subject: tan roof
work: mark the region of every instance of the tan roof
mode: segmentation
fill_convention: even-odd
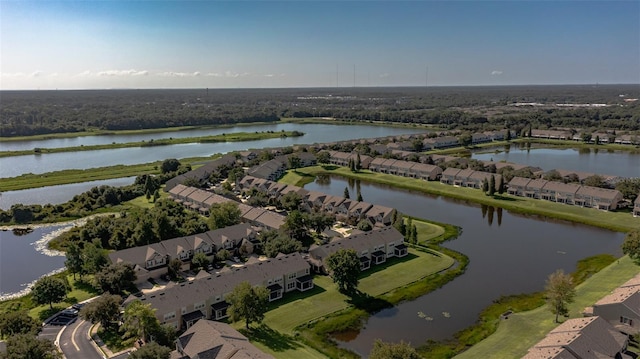
[[[562,182],[550,181],[544,185],[543,190],[548,191],[553,191],[558,192],[564,194],[576,194],[581,187],[580,185],[568,183],[566,184]]]
[[[628,340],[626,336],[620,333],[605,320],[598,316],[590,317],[570,319],[566,321],[553,330],[544,338],[531,349],[537,354],[541,354],[540,349],[551,349],[550,353],[553,353],[554,348],[567,350],[578,358],[613,358],[625,348]]]
[[[242,359],[246,358],[263,359],[272,359],[272,356],[264,353],[250,343],[246,337],[229,325],[225,323],[201,319],[194,324],[181,335],[178,339],[178,346],[182,348],[182,352],[190,359],[194,358],[209,359]],[[181,354],[175,351],[175,354]]]
[[[584,195],[588,196],[601,198],[609,200],[614,200],[617,198],[621,199],[622,195],[620,191],[609,189],[600,188],[598,187],[582,186],[578,191],[577,195]]]
[[[629,286],[627,287],[620,287],[616,288],[613,292],[605,296],[595,303],[596,306],[629,302],[630,306],[635,308],[640,316],[640,286]]]
[[[529,178],[517,177],[513,177],[511,181],[510,181],[508,185],[511,187],[519,186],[523,187],[527,187],[525,186],[532,180]]]

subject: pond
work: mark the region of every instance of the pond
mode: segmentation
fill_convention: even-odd
[[[60,271],[64,268],[65,257],[63,253],[46,249],[47,243],[62,231],[70,228],[70,224],[34,227],[32,232],[22,235],[17,235],[9,230],[0,231],[0,300],[6,299],[25,294],[30,286],[40,277]]]
[[[105,185],[117,187],[133,184],[135,177],[124,177],[114,179],[83,182],[63,185],[52,186],[22,190],[1,192],[0,201],[0,209],[7,210],[14,204],[59,204],[64,203],[70,200],[75,196],[79,194],[87,191],[94,187]]]
[[[585,148],[587,149],[528,148],[523,145],[511,145],[506,148],[502,147],[491,153],[473,153],[472,158],[482,160],[504,161],[540,167],[545,170],[562,169],[625,177],[640,177],[640,154],[636,153],[620,151],[610,151]]]
[[[499,208],[494,208],[373,184],[350,181],[337,177],[331,177],[327,180],[308,184],[305,188],[339,196],[343,195],[345,186],[349,188],[352,197],[356,196],[358,186],[365,201],[396,208],[401,212],[417,217],[458,225],[463,229],[460,237],[445,244],[449,248],[462,252],[470,258],[470,263],[465,273],[440,289],[414,300],[380,312],[371,317],[360,332],[341,338],[340,346],[347,348],[363,356],[368,355],[374,340],[378,338],[390,342],[406,341],[417,347],[429,340],[440,340],[449,338],[456,332],[475,323],[480,311],[502,295],[532,292],[542,290],[547,276],[559,268],[567,272],[573,272],[577,261],[589,256],[604,253],[620,256],[623,234],[564,222],[525,217]]]
[[[254,131],[266,131],[295,130],[305,133],[304,136],[251,141],[220,143],[204,143],[182,144],[163,146],[128,148],[32,155],[6,157],[0,158],[0,167],[2,171],[0,178],[13,177],[26,173],[32,173],[36,174],[68,169],[84,169],[108,166],[120,164],[126,165],[146,163],[172,158],[206,157],[218,153],[224,153],[256,148],[277,147],[283,147],[299,144],[323,143],[353,139],[378,137],[425,132],[425,130],[361,125],[297,124],[279,124],[254,126]],[[81,144],[89,145],[103,136],[95,137],[78,137],[77,141],[88,141]],[[40,144],[52,140],[30,141],[28,149],[35,147],[49,147]],[[247,131],[245,127],[236,127],[220,130],[225,133],[230,133],[234,130],[241,131]],[[175,137],[186,133],[178,131],[162,134],[168,137]],[[0,149],[5,150],[15,144],[11,142],[4,142],[0,144]],[[191,135],[207,135],[206,131],[200,131]],[[126,139],[121,142],[129,142],[136,139]],[[154,134],[154,138],[160,138],[159,134]]]

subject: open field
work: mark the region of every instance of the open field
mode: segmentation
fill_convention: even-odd
[[[511,315],[509,319],[501,322],[496,332],[487,338],[456,357],[461,359],[472,358],[484,358],[509,359],[522,357],[530,347],[542,339],[547,333],[558,325],[554,321],[554,316],[545,305],[534,310]],[[625,256],[594,275],[576,288],[577,295],[574,303],[569,304],[570,318],[580,317],[584,308],[593,304],[617,287],[640,272],[640,267],[634,264],[629,257]]]
[[[387,185],[427,193],[465,200],[481,204],[499,207],[523,214],[538,215],[585,224],[612,230],[624,232],[640,228],[640,218],[635,218],[628,212],[609,212],[593,209],[567,205],[546,201],[508,195],[487,196],[481,190],[447,185],[440,183],[373,172],[365,170],[355,173],[344,167],[315,166],[298,169],[299,172],[311,174],[333,174]]]
[[[281,301],[274,303],[275,308],[267,313],[264,322],[270,327],[285,334],[292,335],[296,327],[311,321],[349,307],[346,296],[338,292],[337,288],[329,276],[317,276],[314,278],[315,288],[309,293],[303,293],[297,294],[290,299],[285,298]],[[374,267],[362,274],[358,288],[362,291],[373,296],[377,296],[411,283],[448,268],[455,262],[451,257],[442,254],[438,256],[411,249],[408,256],[404,258],[393,258],[383,265]]]

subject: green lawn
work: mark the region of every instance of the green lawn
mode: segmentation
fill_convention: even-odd
[[[289,335],[293,334],[296,327],[311,321],[349,307],[346,296],[338,292],[337,288],[329,276],[315,276],[314,281],[316,287],[310,295],[301,294],[293,300],[283,299],[278,306],[267,313],[264,322],[273,329]],[[450,267],[454,262],[453,258],[443,255],[437,256],[419,251],[409,250],[410,255],[401,259],[391,259],[388,265],[380,268],[374,267],[362,274],[358,288],[362,291],[373,296],[377,296],[421,279],[429,275]]]
[[[558,325],[554,321],[554,315],[544,306],[531,311],[513,314],[509,319],[501,322],[496,332],[487,338],[456,357],[460,359],[473,358],[519,358],[526,354],[527,350],[543,338],[547,333]],[[577,295],[574,303],[569,306],[571,318],[580,317],[584,308],[593,304],[617,287],[640,272],[640,267],[634,264],[629,258],[625,256],[594,275],[577,287]]]
[[[316,177],[312,175],[308,175],[298,171],[289,171],[277,182],[289,185],[293,185],[302,187],[304,184],[312,182]]]
[[[485,195],[481,190],[470,188],[456,187],[440,183],[373,172],[366,170],[355,173],[344,167],[327,167],[315,166],[298,169],[299,172],[313,174],[328,173],[397,187],[466,200],[482,204],[501,207],[508,210],[525,214],[534,214],[581,223],[618,231],[628,231],[640,228],[640,218],[635,218],[628,212],[606,212],[600,210],[560,204],[542,200],[531,199],[504,194],[493,197]]]
[[[433,224],[417,220],[413,220],[412,223],[415,225],[418,232],[418,242],[424,243],[440,236],[444,234],[445,230],[443,227]]]

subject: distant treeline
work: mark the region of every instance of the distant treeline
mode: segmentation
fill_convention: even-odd
[[[451,129],[470,130],[500,128],[512,124],[530,123],[536,128],[564,127],[581,128],[609,128],[630,131],[640,131],[640,103],[629,100],[640,97],[640,88],[636,85],[577,86],[513,86],[489,87],[367,88],[277,89],[209,90],[205,89],[181,90],[108,90],[86,91],[1,91],[0,136],[4,137],[95,130],[124,130],[276,121],[281,117],[328,117],[361,121],[382,121],[435,124]],[[559,107],[554,104],[595,104],[607,104],[607,107],[585,107],[575,108]],[[514,106],[515,103],[539,103],[543,106]]]

